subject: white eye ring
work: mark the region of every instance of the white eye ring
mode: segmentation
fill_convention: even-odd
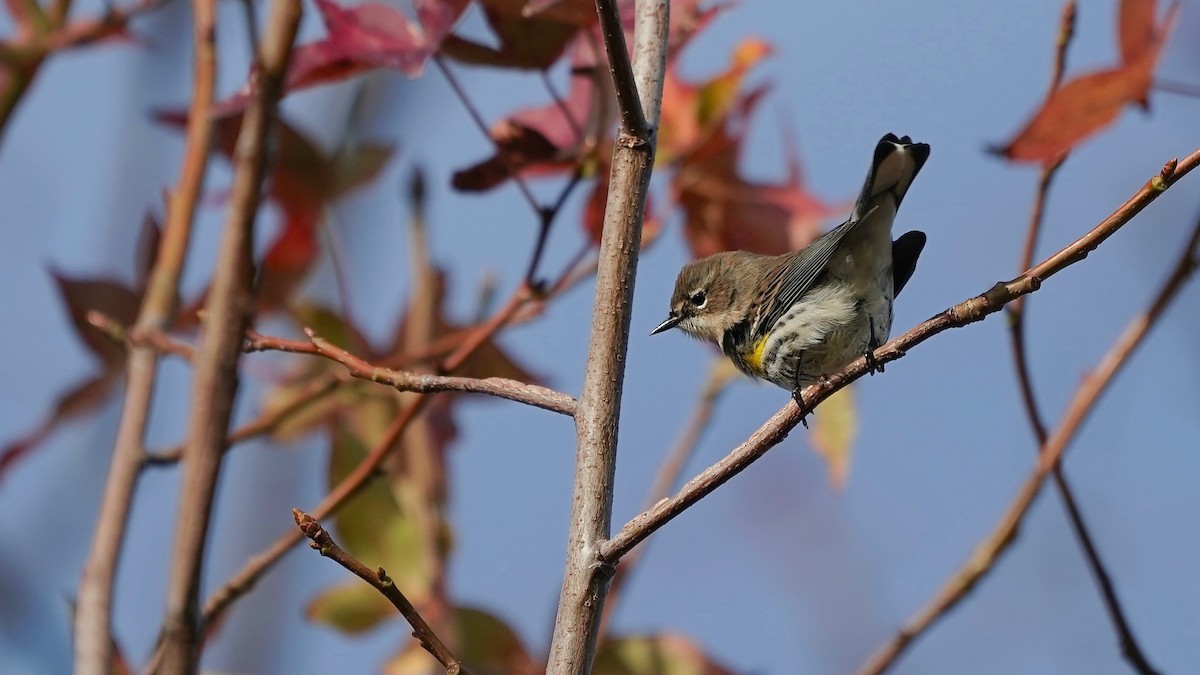
[[[691,295],[689,299],[693,307],[699,309],[703,308],[706,305],[707,301],[706,293],[702,290],[698,290]]]

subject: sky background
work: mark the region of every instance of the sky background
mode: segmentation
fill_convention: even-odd
[[[939,335],[856,388],[861,424],[847,486],[835,492],[801,428],[751,468],[657,534],[615,617],[617,633],[675,630],[692,637],[731,668],[758,673],[850,673],[956,570],[999,518],[1034,463],[1034,445],[1017,396],[1004,318]],[[756,122],[742,165],[755,178],[784,176],[779,120],[794,127],[809,186],[828,200],[850,200],[859,188],[876,140],[889,130],[932,144],[932,156],[906,198],[896,229],[923,229],[930,241],[898,306],[894,334],[1015,274],[1038,170],[988,157],[984,146],[1008,138],[1040,101],[1047,84],[1059,12],[1058,3],[868,2],[817,3],[749,0],[723,14],[684,54],[685,73],[699,79],[722,69],[739,39],[758,35],[777,49],[752,77],[777,85]],[[61,392],[95,367],[73,334],[49,272],[130,280],[132,248],[143,214],[177,178],[181,137],[150,122],[149,111],[187,102],[190,72],[187,6],[177,3],[136,24],[147,44],[104,46],[51,59],[8,127],[0,151],[0,297],[9,328],[0,335],[0,438],[9,440],[31,429]],[[1141,643],[1153,663],[1168,673],[1188,672],[1200,658],[1200,537],[1198,531],[1200,460],[1200,283],[1180,296],[1068,450],[1067,471]],[[376,185],[341,201],[330,215],[346,256],[355,314],[372,336],[383,338],[403,305],[407,275],[400,183],[418,163],[431,177],[430,235],[433,256],[451,271],[450,310],[466,320],[485,270],[495,273],[505,294],[519,282],[537,223],[513,187],[468,197],[450,192],[449,175],[491,152],[439,74],[431,70],[418,82],[387,72],[368,77],[361,136],[398,142],[400,152]],[[451,453],[455,550],[449,579],[454,599],[504,616],[537,653],[546,648],[561,576],[573,465],[574,430],[568,419],[505,402],[471,399],[459,407],[461,438]],[[904,657],[896,673],[1125,673],[1114,635],[1056,495],[1046,490],[999,568]],[[0,672],[64,673],[70,664],[69,607],[91,535],[119,411],[114,403],[85,421],[65,426],[0,484]],[[1055,421],[1080,380],[1163,279],[1200,209],[1200,176],[1188,176],[1084,262],[1051,279],[1028,305],[1030,359],[1047,420]],[[690,413],[714,352],[680,335],[646,336],[664,315],[675,275],[687,256],[676,219],[639,264],[622,418],[614,524],[638,513],[656,467]],[[219,672],[278,673],[373,671],[408,634],[401,621],[354,639],[303,621],[302,608],[317,591],[346,578],[342,569],[298,548],[239,606],[206,654],[205,667]],[[1196,99],[1156,92],[1150,116],[1134,111],[1073,153],[1059,174],[1049,203],[1039,260],[1084,233],[1133,193],[1168,160],[1200,146]],[[224,468],[205,579],[205,595],[290,524],[290,507],[314,505],[324,491],[325,446],[314,439],[281,449],[254,444],[232,453]],[[149,472],[139,488],[118,583],[115,624],[126,651],[139,661],[153,645],[161,615],[177,484],[174,471]],[[558,389],[577,394],[583,374],[592,298],[590,282],[551,305],[542,320],[505,331],[502,344]],[[727,391],[687,473],[718,460],[788,400],[783,390],[741,381]],[[1115,2],[1082,2],[1067,76],[1116,63]],[[537,78],[458,69],[488,121],[545,100]],[[330,147],[341,133],[354,85],[341,85],[292,96],[283,107],[291,119]],[[147,445],[157,447],[178,441],[186,409],[187,370],[168,358]],[[1162,78],[1198,84],[1200,9],[1188,1],[1158,71]],[[221,93],[233,92],[244,76],[246,48],[239,5],[221,4]],[[577,197],[558,223],[549,243],[545,269],[559,269],[582,242]],[[224,210],[210,206],[197,222],[196,261],[209,261]],[[311,280],[310,294],[332,298],[333,277],[326,264]],[[207,183],[212,192],[229,185],[227,166],[216,160]],[[261,382],[244,388],[238,414],[253,415]],[[184,288],[199,290],[208,266],[189,266]],[[309,10],[302,37],[319,36],[318,18]]]

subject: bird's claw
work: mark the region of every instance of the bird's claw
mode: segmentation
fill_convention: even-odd
[[[796,403],[801,413],[800,422],[807,430],[809,427],[807,417],[812,413],[812,409],[808,407],[804,400],[802,391],[802,387],[798,386],[792,391],[792,398]]]

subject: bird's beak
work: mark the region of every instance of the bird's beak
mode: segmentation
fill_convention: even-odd
[[[683,317],[672,313],[668,318],[651,331],[650,335],[654,335],[676,327],[681,322]]]

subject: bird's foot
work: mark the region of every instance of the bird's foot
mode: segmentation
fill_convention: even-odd
[[[806,430],[809,428],[807,417],[812,413],[812,409],[806,404],[803,394],[803,386],[797,384],[791,393],[793,399],[799,408],[801,414],[800,421]]]

